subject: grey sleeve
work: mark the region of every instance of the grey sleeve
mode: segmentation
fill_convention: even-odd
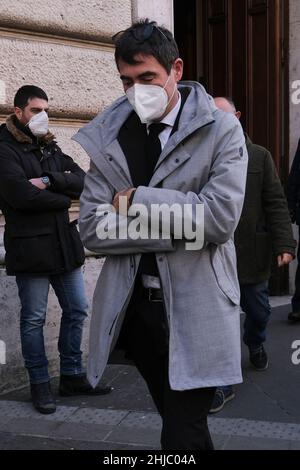
[[[91,162],[90,168],[86,175],[84,187],[80,200],[80,208],[79,227],[81,238],[85,247],[96,253],[104,255],[117,255],[142,253],[175,251],[172,236],[164,240],[159,232],[155,237],[140,238],[134,239],[126,234],[130,228],[130,224],[134,221],[135,217],[127,217],[116,214],[112,205],[113,198],[115,194],[114,188],[108,183],[106,179],[95,165]]]

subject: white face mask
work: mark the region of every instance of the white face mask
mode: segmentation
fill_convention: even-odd
[[[49,123],[49,119],[47,113],[44,111],[42,111],[37,114],[33,116],[27,124],[31,131],[34,136],[38,137],[42,137],[46,135],[48,131]]]
[[[166,111],[167,107],[172,99],[176,90],[176,83],[175,85],[173,93],[169,100],[165,89],[171,76],[171,74],[163,87],[156,85],[135,84],[126,91],[126,95],[130,103],[138,115],[142,123],[150,123],[160,119]]]

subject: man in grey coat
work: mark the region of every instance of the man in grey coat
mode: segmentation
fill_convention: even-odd
[[[168,30],[148,20],[144,20],[117,34],[115,58],[126,95],[117,100],[109,108],[80,130],[74,138],[90,156],[91,162],[81,200],[80,231],[83,242],[87,248],[106,257],[95,291],[91,324],[88,376],[93,387],[100,380],[111,352],[117,342],[133,360],[148,386],[163,421],[161,440],[162,449],[200,450],[213,448],[207,424],[207,417],[216,386],[241,382],[239,307],[240,297],[233,234],[239,220],[243,204],[248,160],[243,132],[237,118],[219,110],[200,84],[192,82],[181,82],[183,67],[174,38]]]

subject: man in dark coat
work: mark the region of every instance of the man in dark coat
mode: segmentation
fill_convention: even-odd
[[[293,162],[288,180],[287,193],[288,206],[290,211],[292,222],[300,226],[300,139],[299,141],[297,149]],[[292,299],[292,312],[289,312],[288,319],[291,323],[295,323],[300,321],[300,245],[298,245],[298,250],[297,254],[298,264],[295,279],[295,292]]]
[[[246,316],[244,324],[244,334],[243,341],[248,346],[250,362],[255,369],[261,371],[268,368],[268,357],[263,345],[266,339],[266,328],[271,312],[271,308],[269,302],[268,281],[271,275],[271,268],[272,254],[276,254],[279,267],[289,264],[295,256],[296,242],[293,238],[291,223],[285,195],[270,152],[263,147],[253,144],[247,134],[245,134],[247,149],[249,157],[245,198],[242,213],[239,224],[235,232],[235,244],[237,255],[238,274],[241,293],[241,306]],[[217,388],[214,401],[210,413],[216,412],[221,410],[226,402],[234,398],[234,392],[232,386]],[[237,111],[233,102],[227,98],[220,97],[215,99],[216,105],[222,110],[236,115],[239,120],[242,114]]]
[[[84,262],[84,251],[76,225],[76,220],[70,223],[68,210],[72,199],[78,199],[83,189],[85,173],[71,158],[62,152],[48,129],[48,98],[43,90],[35,86],[26,85],[17,91],[14,101],[14,112],[0,128],[0,208],[4,214],[6,223],[4,236],[6,269],[8,275],[15,275],[21,303],[21,316],[20,321],[22,352],[30,380],[32,400],[36,409],[42,413],[53,413],[56,409],[50,386],[47,360],[44,346],[43,327],[45,323],[49,288],[51,283],[62,309],[62,315],[58,346],[60,357],[60,395],[67,395],[93,393],[107,393],[111,389],[106,387],[93,390],[86,380],[82,365],[82,353],[80,349],[84,319],[86,318],[88,305],[86,299],[81,267]]]

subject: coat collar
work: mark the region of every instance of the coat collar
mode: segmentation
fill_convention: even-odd
[[[28,144],[34,144],[33,140],[29,135],[25,134],[22,130],[17,127],[16,118],[15,114],[11,114],[6,120],[6,125],[7,129],[10,133],[19,143]],[[48,131],[48,132],[44,137],[39,140],[39,142],[45,145],[49,144],[53,141],[55,137],[52,133]]]
[[[99,115],[86,126],[80,129],[79,132],[71,138],[79,143],[88,154],[93,162],[113,186],[118,190],[126,188],[132,185],[126,158],[119,144],[117,139],[120,128],[132,112],[132,108],[126,97],[123,96],[113,103],[113,105],[104,112]],[[214,113],[217,109],[212,99],[201,85],[195,82],[183,82],[179,84],[179,89],[189,88],[189,94],[181,113],[177,130],[169,139],[161,154],[156,166],[153,177],[150,182],[149,186],[155,186],[171,172],[175,169],[174,165],[162,165],[168,155],[190,135],[198,129],[214,122]],[[183,158],[180,164],[190,156],[183,152]]]

